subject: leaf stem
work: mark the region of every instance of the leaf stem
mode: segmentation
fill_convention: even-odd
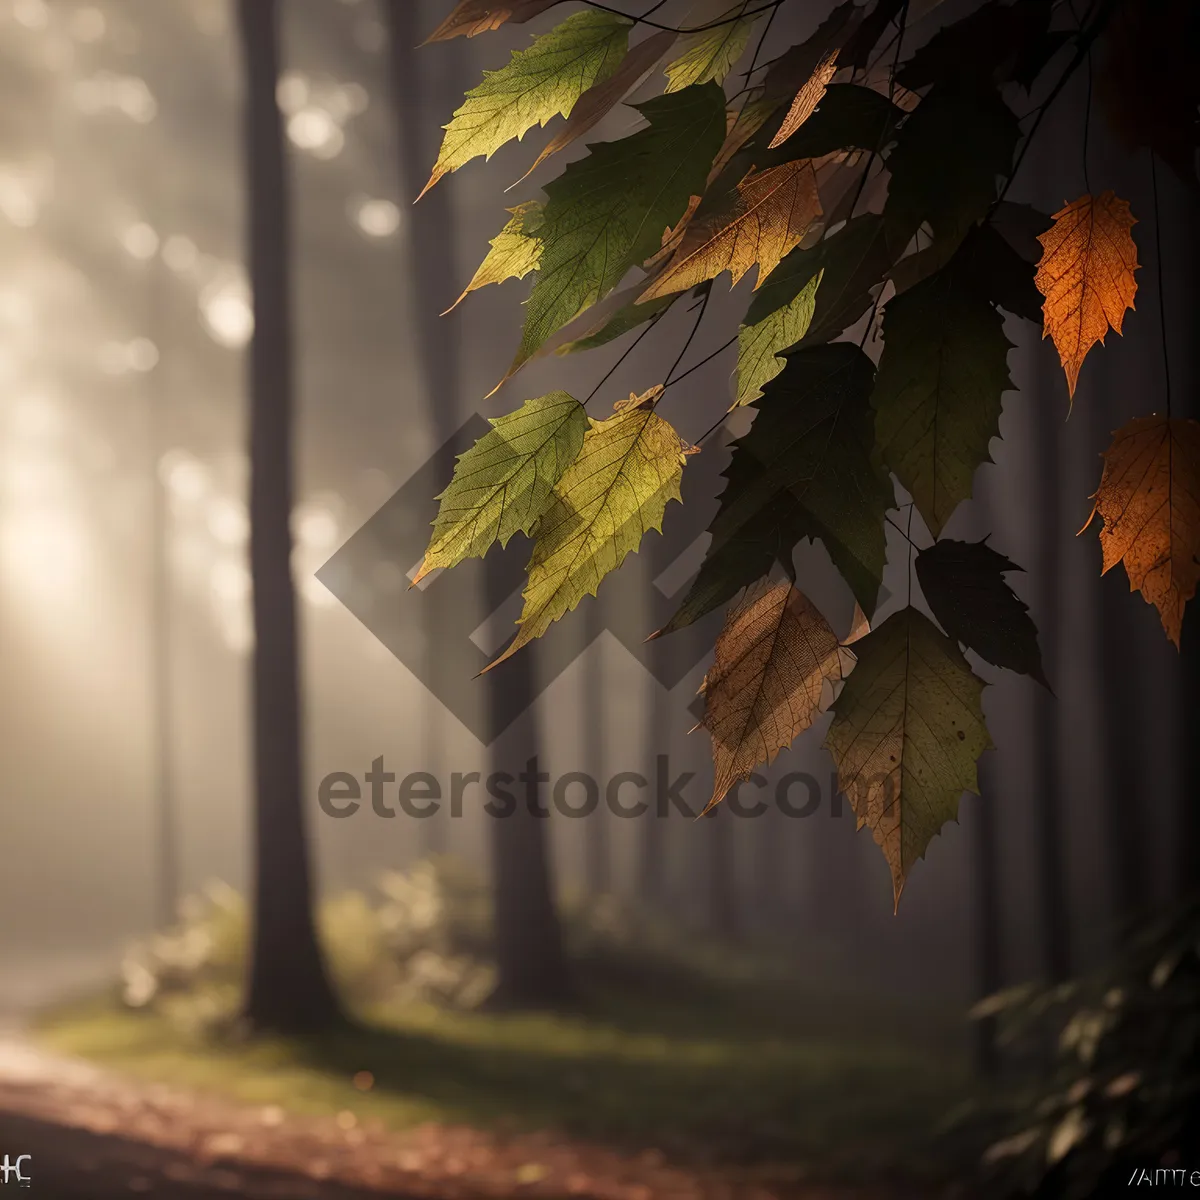
[[[660,318],[661,314],[650,319],[647,325],[627,348],[621,354],[610,368],[595,386],[583,402],[585,408],[597,394],[608,380],[632,353],[638,345],[649,333]]]
[[[671,368],[667,373],[664,382],[664,389],[672,383],[671,377],[679,366],[697,333],[706,311],[711,292],[711,286],[705,293],[699,305],[699,310],[692,328]]]

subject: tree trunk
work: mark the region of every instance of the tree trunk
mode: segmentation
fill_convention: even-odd
[[[388,32],[388,52],[399,159],[400,204],[410,213],[411,229],[408,238],[408,277],[411,335],[415,345],[428,424],[436,447],[444,446],[457,432],[462,385],[459,367],[462,351],[457,319],[440,317],[454,296],[457,228],[449,181],[434,189],[412,208],[436,157],[442,117],[434,119],[433,112],[450,112],[462,97],[455,90],[461,51],[456,44],[418,49],[424,35],[420,0],[387,0],[384,9]],[[444,815],[436,814],[420,821],[423,851],[436,854],[447,852],[449,840]],[[423,712],[427,726],[423,740],[427,752],[435,761],[442,752],[441,712],[432,706]],[[431,605],[425,631],[427,652],[434,656],[432,671],[438,670],[437,646],[444,635],[438,623],[439,607]]]
[[[1068,896],[1063,811],[1060,736],[1060,700],[1039,686],[1031,709],[1034,777],[1033,796],[1035,819],[1035,871],[1042,910],[1043,967],[1049,980],[1056,983],[1069,978],[1071,967]],[[1035,549],[1034,578],[1038,581],[1039,593],[1034,615],[1039,631],[1046,672],[1052,685],[1061,688],[1059,645],[1060,579],[1059,539],[1063,533],[1060,520],[1061,416],[1058,406],[1045,402],[1045,396],[1034,397],[1030,407],[1034,414],[1034,495],[1031,510],[1035,524],[1034,543]]]
[[[255,334],[249,350],[250,426],[250,549],[255,637],[253,656],[253,704],[255,779],[253,920],[250,970],[245,1015],[252,1029],[304,1035],[324,1030],[338,1022],[339,1008],[324,965],[315,931],[302,791],[299,685],[295,600],[290,568],[292,489],[291,444],[291,335],[288,254],[290,229],[283,132],[275,95],[279,69],[277,0],[239,0],[238,12],[245,59],[249,271],[254,297]]]
[[[605,895],[612,891],[610,817],[604,802],[605,734],[605,702],[602,655],[600,636],[604,628],[602,600],[598,597],[591,597],[584,602],[583,609],[578,615],[582,625],[586,647],[584,695],[581,710],[583,726],[582,746],[585,769],[596,781],[600,790],[600,805],[584,822],[584,878],[586,891],[591,896]]]
[[[551,805],[544,779],[539,784],[538,737],[535,707],[533,703],[537,646],[527,646],[500,667],[484,676],[494,731],[503,728],[515,705],[522,714],[492,745],[492,771],[509,776],[508,788],[513,804],[499,803],[500,815],[491,815],[492,878],[497,984],[488,1005],[496,1009],[533,1009],[558,1007],[571,1001],[573,994],[555,902],[549,849],[547,843]],[[495,613],[508,598],[496,555],[485,560],[487,612]]]

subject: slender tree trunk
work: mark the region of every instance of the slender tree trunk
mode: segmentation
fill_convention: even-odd
[[[508,790],[514,803],[497,805],[503,815],[491,816],[492,874],[497,981],[489,1006],[500,1009],[554,1008],[571,1001],[573,994],[555,902],[548,839],[551,806],[545,779],[539,782],[538,741],[535,705],[526,703],[535,694],[534,677],[537,645],[527,647],[486,677],[493,729],[502,728],[514,705],[520,705],[523,713],[492,745],[492,770],[509,776]],[[489,612],[496,612],[507,599],[495,558],[485,561]]]
[[[981,999],[996,993],[1003,986],[999,870],[994,809],[996,772],[991,762],[986,759],[979,769],[981,795],[973,804],[975,815],[973,824],[976,925],[976,997]],[[996,1017],[987,1017],[976,1022],[974,1028],[975,1042],[974,1047],[976,1070],[985,1077],[994,1077],[1000,1066]]]
[[[726,939],[735,939],[741,931],[737,886],[736,882],[735,835],[739,818],[723,803],[702,820],[707,846],[707,906],[709,926],[713,932]]]
[[[1033,796],[1035,827],[1035,870],[1042,913],[1041,921],[1043,969],[1051,982],[1062,982],[1071,974],[1071,955],[1063,806],[1059,714],[1060,701],[1039,686],[1031,709],[1034,777]],[[1059,642],[1060,578],[1059,538],[1062,532],[1060,519],[1061,411],[1043,396],[1029,407],[1036,413],[1034,427],[1034,494],[1031,512],[1035,527],[1035,572],[1041,588],[1035,612],[1047,675],[1052,685],[1061,688]]]
[[[457,431],[462,387],[460,365],[462,350],[457,319],[440,317],[454,295],[457,230],[452,194],[448,181],[429,192],[415,209],[411,207],[435,162],[442,119],[430,114],[456,107],[454,89],[462,50],[454,43],[420,50],[419,45],[425,33],[421,0],[385,0],[392,97],[399,154],[400,202],[410,212],[411,228],[408,243],[411,332],[418,359],[424,404],[435,445],[441,448]],[[448,849],[448,827],[440,813],[419,822],[424,852],[443,853]],[[423,714],[428,724],[423,741],[427,753],[436,760],[442,752],[441,712],[432,706]],[[440,609],[432,605],[425,633],[427,652],[436,657],[438,643],[443,635],[438,619]]]
[[[597,782],[600,792],[600,806],[584,821],[584,871],[585,887],[589,895],[598,896],[612,891],[610,818],[604,802],[605,732],[605,713],[602,650],[599,636],[604,629],[603,608],[599,596],[586,600],[580,617],[587,646],[585,684],[581,716],[583,724],[582,746],[585,769]]]
[[[254,299],[255,333],[250,349],[250,554],[254,614],[253,689],[255,785],[253,921],[250,972],[245,1014],[252,1028],[294,1034],[315,1033],[335,1024],[340,1014],[316,938],[302,792],[299,681],[295,602],[290,566],[292,490],[291,437],[292,401],[290,285],[288,263],[290,226],[283,133],[275,95],[279,69],[277,0],[239,0],[238,12],[245,59],[246,99],[246,163],[249,205],[248,252]]]

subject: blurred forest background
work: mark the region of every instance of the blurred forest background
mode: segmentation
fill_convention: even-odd
[[[182,899],[214,880],[249,889],[252,793],[245,355],[255,329],[247,264],[242,59],[233,7],[218,0],[0,0],[0,601],[0,658],[5,664],[0,823],[0,1001],[16,1011],[112,978],[129,944],[171,921]],[[1080,536],[1111,430],[1145,409],[1162,373],[1147,158],[1120,152],[1094,123],[1090,172],[1131,202],[1142,264],[1138,311],[1086,371],[1071,419],[1054,351],[1017,323],[1001,442],[951,533],[982,537],[1030,571],[1011,580],[1036,618],[1053,699],[1027,678],[986,670],[985,710],[998,750],[984,757],[983,798],[963,797],[960,822],[934,841],[893,916],[888,866],[845,808],[835,816],[820,723],[765,774],[807,771],[824,783],[820,810],[801,821],[771,811],[757,819],[553,818],[543,824],[555,887],[567,895],[616,897],[623,910],[721,945],[758,948],[831,995],[870,997],[879,1007],[943,1012],[961,1054],[980,1036],[960,1015],[980,996],[1028,977],[1059,979],[1102,960],[1128,918],[1181,897],[1197,881],[1194,739],[1196,628],[1185,625],[1182,660],[1120,571],[1101,579],[1095,536]],[[606,587],[568,620],[581,653],[545,687],[525,719],[485,747],[315,576],[328,559],[474,415],[497,415],[552,386],[590,390],[623,346],[533,365],[495,401],[481,399],[503,373],[520,329],[519,283],[484,290],[444,317],[522,192],[502,192],[536,157],[537,145],[509,145],[490,167],[468,165],[413,206],[461,93],[552,19],[415,50],[448,9],[441,0],[287,0],[276,94],[286,136],[293,204],[291,259],[295,329],[295,575],[300,614],[306,814],[319,893],[331,897],[434,855],[453,855],[485,877],[494,865],[489,818],[469,798],[462,818],[328,818],[316,807],[317,782],[332,771],[362,775],[379,756],[396,775],[521,769],[533,752],[551,776],[586,770],[604,781],[623,771],[697,774],[685,792],[697,811],[707,796],[709,751],[688,710],[706,664],[702,660],[668,690],[609,632]],[[1197,393],[1194,323],[1198,226],[1183,185],[1160,171],[1173,385],[1187,406]],[[1011,195],[1050,211],[1082,190],[1079,144],[1086,82],[1080,75],[1050,118]],[[728,403],[733,350],[671,394],[672,423],[695,435]],[[679,312],[608,383],[614,399],[659,381],[689,327]],[[852,604],[817,547],[798,554],[805,591],[848,625]],[[395,562],[370,581],[372,601],[420,620],[405,578],[415,563]],[[676,590],[696,559],[629,562],[646,589]],[[495,651],[514,612],[508,596],[480,595],[480,641]],[[621,107],[587,141],[621,135],[637,118]],[[790,8],[799,35],[822,14]],[[433,517],[432,491],[411,516],[420,525]]]

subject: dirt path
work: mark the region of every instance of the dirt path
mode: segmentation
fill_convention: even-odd
[[[28,1153],[24,1172],[33,1178],[29,1192],[64,1200],[107,1200],[141,1194],[163,1200],[195,1200],[272,1197],[302,1200],[366,1200],[381,1194],[418,1200],[529,1197],[611,1200],[908,1200],[899,1194],[825,1188],[795,1180],[737,1178],[713,1171],[697,1172],[672,1167],[659,1155],[624,1156],[608,1149],[546,1135],[502,1138],[468,1128],[429,1125],[401,1134],[359,1124],[349,1112],[334,1119],[291,1116],[274,1107],[249,1107],[122,1078],[88,1064],[44,1053],[17,1035],[0,1040],[0,1159]]]

